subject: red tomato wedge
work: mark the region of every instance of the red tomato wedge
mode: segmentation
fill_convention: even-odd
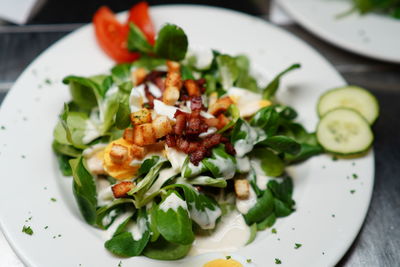
[[[155,29],[149,14],[149,7],[147,2],[139,2],[131,8],[129,12],[128,23],[129,25],[129,22],[133,22],[144,34],[151,45],[154,45],[155,41]]]
[[[116,18],[113,12],[107,7],[103,6],[98,9],[94,16],[93,21],[97,40],[100,46],[106,54],[119,63],[127,62],[131,62],[135,60],[139,57],[139,53],[133,53],[128,51],[127,46],[127,39],[129,31],[128,27],[120,23]]]

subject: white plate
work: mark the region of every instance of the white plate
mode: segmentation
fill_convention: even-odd
[[[391,17],[373,13],[361,16],[356,12],[341,18],[336,17],[351,9],[352,0],[280,0],[276,2],[283,7],[285,11],[304,27],[321,38],[329,42],[342,48],[358,54],[377,59],[391,62],[400,63],[400,20],[392,18]]]
[[[79,213],[71,191],[71,179],[62,177],[51,149],[52,132],[63,104],[70,99],[67,87],[61,83],[61,78],[69,74],[90,75],[107,71],[113,64],[99,49],[94,38],[92,26],[88,25],[62,39],[37,58],[23,73],[3,103],[0,115],[0,126],[5,126],[0,131],[0,166],[2,181],[0,199],[0,224],[9,242],[26,265],[39,267],[104,266],[117,266],[121,259],[112,256],[104,248],[101,233],[84,222]],[[316,157],[303,164],[291,168],[295,183],[294,197],[297,202],[297,211],[288,217],[279,220],[276,226],[278,233],[274,235],[267,231],[260,233],[252,244],[241,249],[235,253],[251,260],[259,266],[275,265],[275,258],[281,259],[283,266],[333,266],[342,256],[351,244],[359,230],[367,211],[373,186],[374,158],[372,152],[365,157],[355,160],[334,161],[328,156]],[[310,129],[314,129],[317,121],[315,110],[317,97],[326,89],[345,84],[345,82],[326,60],[299,39],[257,18],[223,9],[191,6],[159,6],[151,9],[151,14],[158,29],[164,22],[171,22],[183,27],[191,43],[210,47],[232,53],[245,53],[250,56],[253,63],[266,69],[270,73],[275,73],[295,62],[302,62],[302,69],[285,77],[283,85],[287,88],[279,93],[283,102],[295,107],[300,112],[300,119]],[[150,260],[144,257],[122,259],[123,266],[200,266],[201,262],[221,254],[188,258],[174,263]],[[31,237],[21,232],[23,225],[30,225],[35,233]],[[302,243],[302,248],[294,249],[294,243]],[[358,179],[348,178],[354,173],[358,175]],[[349,190],[356,190],[353,195]],[[54,197],[56,202],[50,201]]]

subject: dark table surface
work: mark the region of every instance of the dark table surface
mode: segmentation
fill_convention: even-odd
[[[349,250],[337,266],[400,266],[400,232],[399,228],[400,218],[400,92],[400,65],[382,62],[355,55],[335,47],[314,36],[301,27],[295,24],[289,24],[281,27],[307,42],[328,59],[349,84],[354,84],[367,88],[378,98],[381,108],[380,116],[373,128],[375,133],[375,186],[370,208],[364,224],[359,234]],[[93,0],[68,2],[51,0],[46,3],[38,14],[26,26],[18,26],[0,22],[0,104],[10,88],[27,65],[44,50],[52,44],[84,23],[90,21],[91,15],[101,4],[107,4],[116,11],[127,10],[135,1],[97,1]],[[214,5],[234,9],[269,20],[269,1],[260,1],[254,0],[250,2],[226,1],[168,1],[168,3],[194,3]],[[10,261],[2,262],[0,256],[0,267],[21,266],[17,263],[10,266]],[[163,4],[167,1],[148,1],[152,4]],[[400,38],[399,35],[392,38]]]

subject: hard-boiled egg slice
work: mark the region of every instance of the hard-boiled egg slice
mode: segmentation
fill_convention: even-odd
[[[227,94],[233,101],[237,106],[240,112],[240,117],[248,117],[253,115],[260,109],[264,107],[268,106],[272,104],[269,100],[263,100],[261,95],[242,88],[235,87],[231,87],[227,92]]]

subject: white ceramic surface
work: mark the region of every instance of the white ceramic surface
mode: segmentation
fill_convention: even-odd
[[[400,63],[400,20],[392,18],[388,16],[373,13],[365,15],[360,15],[356,12],[340,18],[336,17],[352,8],[350,0],[280,0],[276,2],[285,9],[286,12],[304,27],[316,35],[333,44],[349,51],[372,58],[391,62]]]
[[[101,52],[94,38],[92,25],[88,25],[62,39],[39,56],[22,74],[3,103],[0,112],[0,151],[1,188],[0,201],[0,226],[14,249],[25,264],[32,267],[115,266],[122,260],[122,266],[200,266],[203,262],[221,254],[190,257],[173,263],[150,260],[144,257],[121,259],[112,256],[104,249],[101,231],[91,227],[84,222],[80,215],[72,195],[71,179],[62,177],[59,173],[57,163],[51,149],[52,132],[63,103],[69,100],[68,88],[60,82],[68,74],[89,75],[105,72],[112,66],[112,62]],[[327,155],[316,157],[305,163],[289,168],[295,183],[294,198],[297,203],[297,211],[288,217],[279,220],[276,225],[277,235],[269,231],[261,232],[253,243],[237,251],[235,255],[251,259],[258,266],[275,266],[275,258],[279,258],[284,266],[332,266],[341,258],[359,231],[367,211],[373,186],[374,159],[372,151],[366,157],[354,160],[344,160],[334,161]],[[150,9],[157,28],[167,21],[182,26],[189,37],[191,43],[210,47],[233,54],[247,53],[254,64],[265,69],[269,77],[295,62],[302,62],[302,69],[285,77],[279,97],[283,102],[293,106],[299,111],[300,119],[310,130],[314,129],[317,122],[315,109],[317,98],[324,90],[345,84],[345,82],[326,60],[299,39],[260,19],[223,9],[193,6],[161,6]],[[31,237],[21,232],[23,225],[30,225],[35,233]],[[302,248],[294,249],[295,243],[302,243]],[[358,180],[351,177],[353,173],[358,174]]]

